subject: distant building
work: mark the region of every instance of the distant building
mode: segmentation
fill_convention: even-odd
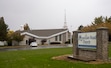
[[[39,44],[41,45],[42,44],[49,44],[54,42],[58,42],[62,44],[63,44],[67,41],[68,41],[70,37],[69,36],[70,33],[69,33],[68,29],[45,29],[41,30],[30,30],[20,31],[16,31],[22,33],[20,34],[25,36],[24,37],[23,41],[20,42],[19,45],[25,45],[30,44],[31,41],[35,41]]]

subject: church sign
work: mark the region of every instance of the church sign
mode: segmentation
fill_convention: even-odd
[[[84,33],[78,33],[78,48],[92,48],[96,49],[96,32],[88,32]]]

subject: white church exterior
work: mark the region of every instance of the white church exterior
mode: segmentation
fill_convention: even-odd
[[[41,45],[43,40],[45,40],[44,44],[49,44],[55,42],[57,42],[61,44],[66,44],[64,43],[70,39],[70,34],[68,30],[69,29],[45,29],[43,30],[29,30],[21,31],[17,31],[21,33],[21,35],[24,35],[24,37],[23,41],[20,42],[19,45],[27,45],[27,41],[29,41],[29,39],[34,39],[37,43]]]
[[[70,33],[67,26],[66,21],[66,12],[65,10],[64,21],[64,25],[62,29],[48,29],[34,30],[28,30],[16,31],[18,32],[22,35],[24,35],[24,37],[23,41],[20,42],[19,45],[27,45],[27,41],[29,45],[30,43],[29,44],[30,39],[32,39],[37,42],[37,43],[41,45],[43,43],[41,42],[45,40],[44,44],[50,44],[54,42],[60,43],[61,44],[65,44],[65,42],[69,41],[70,37]]]

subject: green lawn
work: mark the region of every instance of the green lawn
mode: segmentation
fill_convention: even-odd
[[[72,54],[72,48],[54,48],[50,49],[43,49],[33,50],[29,50],[13,51],[4,51],[0,52],[0,68],[110,68],[111,66],[111,64],[87,64],[83,62],[71,62],[60,60],[56,60],[50,59],[54,56],[57,56],[67,54]],[[110,50],[111,46],[109,49],[110,53],[109,55],[111,56],[111,48]]]

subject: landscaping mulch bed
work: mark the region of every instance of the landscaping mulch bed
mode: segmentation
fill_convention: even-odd
[[[70,54],[65,54],[67,55],[63,55],[52,57],[52,59],[57,60],[62,60],[70,62],[75,62],[73,63],[78,62],[81,60],[77,60],[68,58],[69,55],[70,57]],[[111,60],[110,60],[106,62],[104,62],[100,60],[95,60],[97,61],[90,61],[86,62],[82,61],[80,62],[83,62],[87,64],[102,64],[106,63],[111,64]]]

